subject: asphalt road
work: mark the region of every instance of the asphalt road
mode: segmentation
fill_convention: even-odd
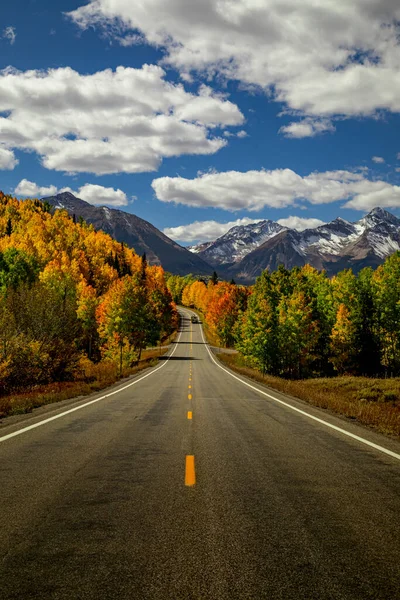
[[[200,324],[191,324],[186,310],[181,336],[170,359],[163,357],[160,366],[92,398],[54,405],[17,421],[5,420],[0,427],[0,600],[194,599],[199,600],[265,599],[272,600],[378,599],[393,600],[400,598],[400,448],[397,442],[253,383],[248,387],[214,363],[203,341]]]

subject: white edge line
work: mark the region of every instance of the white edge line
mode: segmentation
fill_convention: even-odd
[[[166,361],[160,366],[145,375],[126,385],[105,395],[68,410],[31,425],[18,430],[4,436],[0,437],[0,443],[19,435],[48,423],[98,402],[123,391],[135,385],[146,378],[154,374],[166,365],[175,352],[182,335],[183,329],[181,329],[180,334],[173,350]]]
[[[201,332],[203,341],[212,360],[215,364],[229,375],[243,384],[261,394],[286,407],[332,429],[375,449],[400,461],[400,455],[394,452],[347,431],[324,420],[314,416],[275,397],[266,392],[259,389],[235,375],[225,368],[215,360],[204,337],[203,328],[201,325]]]

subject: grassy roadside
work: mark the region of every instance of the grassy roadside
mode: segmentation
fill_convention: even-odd
[[[96,364],[88,362],[88,369],[82,372],[75,381],[65,382],[57,382],[41,386],[11,395],[0,397],[0,418],[32,412],[35,408],[80,396],[84,396],[106,388],[123,379],[131,376],[149,367],[157,365],[159,356],[165,355],[168,350],[167,346],[175,339],[177,331],[164,341],[162,348],[144,350],[139,365],[123,370],[121,378],[118,372],[118,367],[113,361],[106,361]]]
[[[217,358],[228,367],[237,372],[277,390],[305,401],[320,408],[329,409],[350,419],[354,419],[363,424],[371,427],[382,433],[400,436],[400,378],[386,379],[378,379],[348,376],[332,378],[325,378],[293,381],[267,375],[263,377],[261,373],[245,365],[243,358],[240,354],[224,354],[220,353]]]

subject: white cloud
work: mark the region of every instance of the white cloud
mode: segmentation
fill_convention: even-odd
[[[378,164],[382,164],[385,163],[385,159],[382,157],[377,156],[373,156],[372,159],[373,162]]]
[[[214,93],[206,86],[201,86],[198,95],[187,93],[182,85],[165,81],[165,73],[161,67],[145,65],[140,69],[118,67],[115,71],[107,70],[84,76],[69,68],[20,72],[9,68],[0,72],[0,111],[7,114],[0,117],[0,137],[8,146],[37,152],[46,168],[69,172],[89,172],[99,174],[123,172],[132,173],[156,170],[163,158],[188,154],[213,154],[228,143],[223,138],[210,136],[210,130],[216,126],[226,127],[241,125],[245,120],[237,106],[222,96]]]
[[[108,188],[98,185],[90,184],[86,184],[77,191],[72,193],[78,197],[93,205],[100,205],[98,206],[106,205],[118,207],[128,205],[129,201],[125,193],[119,189]]]
[[[370,210],[375,207],[396,208],[400,208],[400,186],[390,185],[382,181],[375,182],[368,182],[372,184],[361,186],[360,192],[356,195],[343,206],[346,208],[350,208],[358,210]]]
[[[290,217],[280,219],[276,222],[285,227],[299,231],[303,231],[307,229],[312,229],[320,226],[325,224],[325,222],[319,219],[315,218],[306,218],[295,216],[288,216]]]
[[[400,48],[398,36],[398,24],[400,20],[400,6],[397,0],[319,0],[285,0],[198,0],[192,3],[185,0],[93,0],[68,14],[80,28],[100,27],[110,35],[120,39],[126,36],[141,34],[150,44],[165,49],[165,62],[175,67],[185,76],[192,71],[204,71],[210,76],[218,74],[230,79],[236,79],[246,85],[256,85],[274,94],[276,99],[301,114],[317,117],[371,115],[380,110],[400,112]]]
[[[22,179],[19,183],[13,192],[18,196],[26,197],[35,198],[55,195],[58,191],[56,186],[52,185],[46,187],[37,185],[37,184],[26,179]]]
[[[230,138],[228,137],[232,137],[243,138],[248,137],[248,133],[244,130],[241,130],[236,133],[233,132],[228,130],[224,130],[223,133],[224,136]]]
[[[47,187],[38,185],[26,179],[22,179],[13,192],[18,196],[34,198],[41,198],[55,195],[61,192],[69,191],[77,197],[93,205],[125,206],[129,203],[128,199],[125,193],[119,189],[107,188],[99,185],[91,184],[85,184],[75,191],[68,187],[63,188],[59,190],[56,186],[52,185]]]
[[[237,226],[246,225],[260,221],[260,219],[256,219],[256,220],[246,217],[225,223],[220,223],[214,220],[204,221],[196,221],[190,224],[174,227],[165,228],[163,231],[165,235],[179,242],[211,241],[223,235],[233,227]]]
[[[125,47],[127,47],[142,44],[145,40],[139,35],[132,34],[132,35],[121,36],[118,40],[121,45]]]
[[[335,131],[335,128],[331,122],[326,120],[321,120],[305,119],[301,121],[292,122],[285,126],[282,126],[279,131],[289,138],[298,138],[313,137],[322,133]]]
[[[0,144],[0,170],[13,170],[18,163],[19,163],[18,159],[14,155],[13,151],[5,147]]]
[[[345,201],[345,207],[361,210],[368,210],[376,206],[393,207],[400,207],[400,187],[380,180],[371,180],[366,177],[364,172],[352,172],[343,170],[312,173],[303,177],[288,168],[269,171],[264,170],[243,172],[231,171],[219,173],[213,172],[200,174],[196,179],[186,179],[182,177],[164,177],[153,180],[152,185],[157,197],[161,201],[196,207],[214,207],[234,212],[240,210],[259,211],[265,207],[280,208],[297,205],[305,200],[314,205],[331,203],[337,201]]]
[[[4,29],[2,37],[8,40],[11,45],[15,44],[16,36],[16,31],[15,27],[9,26]]]

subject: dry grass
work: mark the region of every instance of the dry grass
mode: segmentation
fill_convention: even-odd
[[[0,397],[0,418],[12,415],[27,413],[41,406],[80,396],[84,396],[108,387],[121,379],[118,372],[118,367],[113,361],[105,361],[95,364],[86,359],[81,362],[77,371],[75,381],[67,382],[58,382],[29,389],[25,391],[7,396]],[[122,378],[129,377],[146,368],[156,365],[159,357],[167,352],[167,347],[166,348],[143,350],[141,362],[136,366],[123,370]],[[169,343],[176,334],[174,334],[163,343]]]
[[[268,376],[263,377],[261,373],[245,365],[243,358],[239,355],[218,354],[218,358],[228,367],[244,375],[289,395],[294,396],[320,408],[328,409],[373,428],[383,433],[400,436],[400,378],[386,379],[380,379],[346,376],[342,377],[301,380],[288,380],[277,377]]]

